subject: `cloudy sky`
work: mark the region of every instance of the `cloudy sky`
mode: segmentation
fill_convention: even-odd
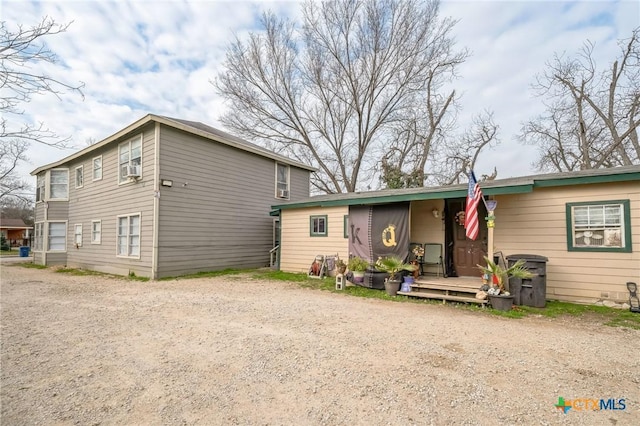
[[[25,113],[22,117],[8,117],[9,121],[24,120],[34,123],[42,122],[60,135],[71,136],[76,149],[63,151],[34,144],[28,153],[31,162],[22,166],[21,173],[32,182],[36,180],[27,174],[35,168],[64,157],[86,146],[88,141],[100,141],[148,113],[153,113],[204,122],[215,127],[222,127],[217,120],[226,107],[210,83],[220,70],[226,48],[234,36],[257,30],[256,22],[262,12],[269,9],[279,14],[295,17],[299,15],[299,2],[190,0],[84,1],[48,1],[0,0],[0,17],[10,26],[18,24],[28,27],[48,16],[60,23],[73,22],[67,32],[46,39],[49,46],[59,57],[59,65],[46,68],[49,74],[71,84],[85,83],[84,98],[72,93],[60,98],[43,95],[24,105]],[[640,4],[637,0],[573,1],[520,0],[476,1],[442,0],[441,14],[459,20],[455,30],[457,45],[469,49],[473,54],[460,69],[456,87],[462,95],[461,126],[472,115],[486,109],[492,110],[500,127],[500,146],[482,154],[475,174],[489,174],[496,165],[501,178],[535,173],[530,164],[536,157],[535,149],[518,143],[515,138],[523,121],[541,112],[541,99],[533,96],[529,86],[555,52],[574,55],[587,39],[595,43],[598,65],[605,66],[618,54],[617,40],[629,37],[633,29],[640,26]]]

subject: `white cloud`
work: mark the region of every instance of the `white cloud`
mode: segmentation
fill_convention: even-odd
[[[218,97],[209,81],[221,70],[226,47],[237,34],[241,36],[257,28],[257,21],[263,11],[271,8],[276,14],[300,17],[299,2],[199,1],[50,1],[34,2],[3,0],[3,20],[28,26],[37,23],[45,14],[62,23],[74,21],[66,33],[47,38],[47,44],[60,56],[60,64],[54,67],[43,65],[39,68],[70,84],[85,83],[84,101],[76,94],[63,94],[61,101],[53,96],[38,96],[25,106],[24,119],[34,122],[41,121],[62,136],[71,135],[77,148],[83,148],[89,139],[99,141],[148,113],[153,113],[200,121],[219,127],[218,118],[224,110],[224,100]],[[458,93],[463,94],[461,117],[463,121],[487,108],[495,112],[495,118],[501,128],[501,146],[484,154],[479,161],[478,173],[489,173],[495,164],[499,168],[499,178],[533,173],[530,164],[536,155],[534,148],[520,146],[515,137],[523,121],[541,111],[540,99],[533,97],[529,85],[555,52],[573,55],[588,38],[596,43],[596,55],[604,65],[617,53],[616,39],[630,36],[632,28],[639,25],[640,5],[635,1],[450,1],[442,2],[441,14],[459,20],[455,32],[458,47],[469,47],[473,54],[459,70],[460,77],[455,84]],[[23,167],[25,175],[35,168],[69,155],[73,151],[61,151],[35,144],[28,153],[32,163]]]

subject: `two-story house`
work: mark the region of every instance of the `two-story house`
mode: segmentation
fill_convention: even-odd
[[[46,265],[64,265],[123,275],[133,274],[154,279],[210,270],[260,267],[269,264],[269,251],[277,244],[279,229],[278,218],[270,217],[270,206],[280,201],[305,199],[309,196],[309,175],[314,169],[201,123],[150,114],[103,140],[72,155],[34,170],[37,184],[33,250],[35,263]]]

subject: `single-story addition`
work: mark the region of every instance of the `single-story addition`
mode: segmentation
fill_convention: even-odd
[[[12,247],[29,246],[33,227],[26,225],[22,219],[6,218],[0,216],[0,232],[4,235],[7,240],[8,244]]]
[[[278,220],[270,216],[270,206],[277,201],[306,199],[309,195],[309,177],[314,168],[294,161],[202,123],[149,114],[105,139],[61,160],[38,168],[31,173],[37,178],[33,253],[35,263],[46,265],[64,265],[123,275],[132,274],[152,279],[227,268],[245,268],[267,266],[270,261],[270,252],[278,243]]]
[[[483,196],[496,201],[493,251],[503,255],[530,254],[546,257],[546,299],[583,303],[592,303],[605,300],[621,303],[628,300],[627,281],[640,282],[640,165],[614,168],[538,175],[480,182]],[[315,256],[337,254],[343,260],[355,253],[362,255],[362,241],[390,238],[402,243],[435,243],[442,246],[445,276],[454,277],[477,277],[480,287],[480,274],[476,266],[487,252],[487,211],[482,202],[479,207],[480,235],[475,241],[465,236],[464,221],[465,203],[468,185],[449,186],[363,192],[317,196],[295,202],[279,203],[272,206],[273,214],[279,214],[281,225],[280,269],[289,272],[306,272]],[[394,235],[380,227],[389,209],[399,211],[406,210],[406,231],[396,229]],[[364,251],[372,262],[382,253],[371,243]],[[409,248],[404,246],[398,253],[409,254]],[[436,272],[435,266],[425,272]],[[358,225],[352,223],[357,216]]]

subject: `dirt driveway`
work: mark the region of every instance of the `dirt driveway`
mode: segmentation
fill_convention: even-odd
[[[631,425],[640,423],[640,331],[602,326],[582,319],[506,319],[441,305],[422,305],[366,299],[301,288],[295,284],[230,277],[154,282],[134,282],[105,277],[75,276],[2,264],[1,277],[1,425],[47,424],[188,425],[341,425],[558,424]],[[565,414],[554,406],[560,396],[566,400],[614,398],[618,409],[622,398],[625,410],[578,410],[580,403]]]

